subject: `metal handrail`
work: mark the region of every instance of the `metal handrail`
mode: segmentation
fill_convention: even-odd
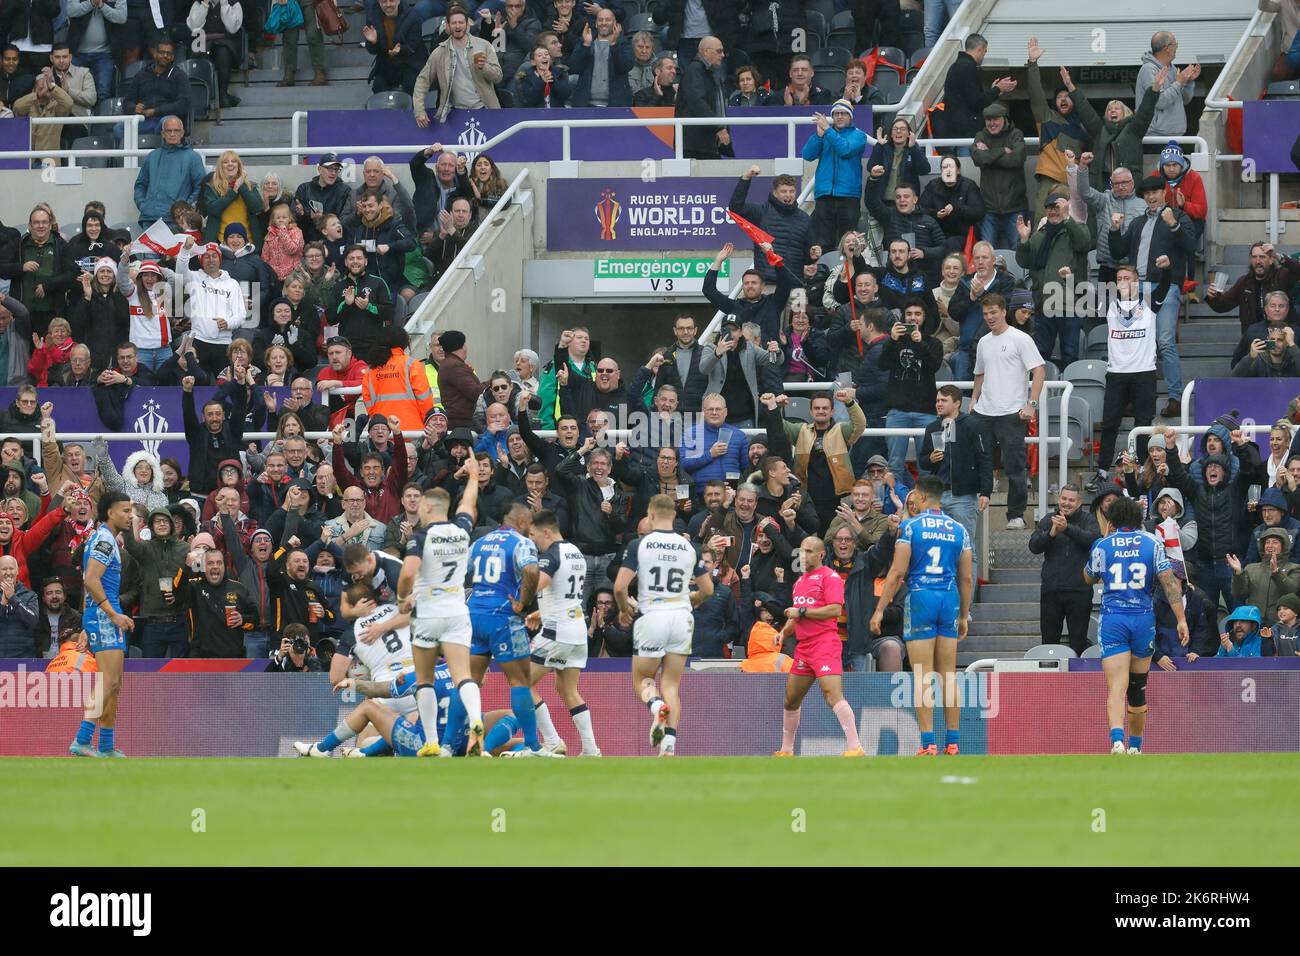
[[[108,156],[112,158],[123,158],[127,168],[138,168],[138,155],[147,155],[148,150],[139,150],[139,125],[143,118],[140,114],[124,114],[120,115],[74,115],[50,117],[29,117],[29,126],[90,126],[123,124],[123,148],[119,150],[35,150],[4,152],[3,156],[7,158],[41,159],[48,157],[69,158],[69,166],[75,166],[77,156]]]
[[[529,176],[529,168],[524,168],[514,178],[505,191],[469,238],[465,245],[428,292],[418,308],[407,320],[405,327],[408,332],[419,330],[426,314],[434,307],[436,293],[476,250],[477,243],[490,231],[484,228],[488,221],[509,206],[520,189]],[[334,390],[341,394],[343,390]]]
[[[1223,68],[1209,92],[1204,103],[1204,108],[1213,110],[1240,109],[1244,108],[1244,101],[1234,101],[1223,98],[1221,87],[1224,83],[1231,65],[1241,53],[1248,39],[1254,36],[1264,14],[1263,10],[1257,8],[1247,26],[1239,38],[1236,45],[1226,60]]]

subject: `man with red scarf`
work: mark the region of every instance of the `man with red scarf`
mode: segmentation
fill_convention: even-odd
[[[75,607],[80,606],[83,592],[82,573],[79,550],[95,529],[94,506],[87,490],[66,482],[63,488],[66,496],[61,510],[65,519],[57,525],[49,539],[47,551],[51,556],[50,574],[59,578],[63,584],[68,603]]]

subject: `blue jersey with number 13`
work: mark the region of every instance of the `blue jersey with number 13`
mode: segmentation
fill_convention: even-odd
[[[1094,543],[1088,570],[1089,577],[1102,583],[1101,613],[1151,613],[1153,609],[1152,598],[1159,574],[1170,569],[1163,543],[1153,535],[1142,530],[1122,529]]]
[[[470,567],[474,583],[468,603],[469,610],[487,614],[513,614],[511,599],[518,599],[523,569],[537,563],[537,551],[532,541],[511,528],[503,526],[481,538],[472,545],[470,555]]]

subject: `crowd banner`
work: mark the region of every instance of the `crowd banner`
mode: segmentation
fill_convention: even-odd
[[[1269,425],[1286,417],[1291,401],[1300,396],[1300,378],[1242,378],[1201,379],[1197,378],[1194,389],[1194,423],[1200,425],[1211,425],[1218,416],[1237,412],[1243,424]],[[1269,432],[1265,430],[1253,435],[1264,457],[1268,455]],[[1199,449],[1200,439],[1194,440],[1194,446]]]
[[[141,387],[132,387],[126,399],[121,431],[143,433],[182,433],[184,429],[182,402],[185,392],[179,387]],[[92,388],[38,388],[39,403],[51,402],[54,406],[53,415],[59,434],[93,434],[116,431],[103,424],[97,409]],[[175,459],[185,471],[188,467],[188,445],[182,440],[142,439],[138,442],[114,441],[108,443],[110,455],[119,469],[124,467],[127,457],[137,451],[145,450],[158,457]],[[258,388],[257,400],[249,410],[252,416],[244,431],[261,431],[266,421],[266,410],[261,399],[262,391],[269,391],[281,402],[290,396],[288,387]],[[201,421],[203,404],[221,389],[215,387],[195,387],[194,395],[196,413]],[[0,388],[0,409],[13,409],[17,388]],[[37,432],[37,427],[10,429],[8,433]]]
[[[430,111],[430,127],[419,129],[410,110],[313,110],[308,113],[306,137],[308,164],[314,164],[324,149],[358,140],[357,130],[365,130],[365,140],[378,146],[442,142],[445,146],[478,147],[522,121],[641,119],[672,117],[672,109],[660,107],[636,108],[611,108],[451,110],[443,123]],[[675,156],[675,129],[670,126],[609,128],[583,127],[571,129],[570,159],[586,161],[638,161],[670,159]],[[539,163],[563,159],[563,133],[559,127],[522,130],[489,150],[495,162]],[[787,157],[788,136],[784,125],[731,127],[734,158],[758,160]],[[780,107],[728,108],[728,117],[810,116],[829,107]],[[798,151],[816,130],[810,123],[796,126],[795,147]],[[872,130],[870,107],[858,107],[854,124],[865,131]],[[368,154],[343,152],[339,158],[361,164]],[[388,156],[390,165],[400,161],[400,157]]]
[[[131,756],[292,757],[294,740],[320,740],[356,703],[332,693],[325,674],[223,673],[225,661],[193,661],[190,665],[213,664],[213,672],[125,673],[117,722],[118,741]],[[1151,708],[1144,749],[1149,753],[1300,752],[1300,721],[1296,721],[1296,701],[1300,699],[1300,671],[1261,670],[1250,675],[1255,693],[1243,695],[1240,672],[1153,672],[1148,692]],[[959,674],[963,754],[1101,754],[1108,751],[1104,676],[1096,671],[1079,674]],[[785,675],[690,671],[683,678],[679,753],[685,756],[767,756],[780,745]],[[0,755],[65,756],[92,682],[88,675],[0,669]],[[844,694],[855,713],[862,744],[868,756],[911,756],[920,744],[911,673],[845,674]],[[597,672],[584,675],[582,688],[602,752],[610,756],[650,756],[644,707],[633,693],[627,673]],[[806,701],[796,749],[799,756],[839,756],[845,743],[838,720],[818,694]],[[576,741],[576,730],[552,683],[538,685],[562,736]],[[509,690],[501,673],[491,672],[483,691],[484,711],[509,707]],[[235,666],[265,669],[265,663],[236,661]]]
[[[1298,168],[1292,157],[1292,152],[1300,126],[1300,100],[1247,100],[1244,105],[1243,130],[1243,173],[1249,171],[1255,174],[1296,173]]]

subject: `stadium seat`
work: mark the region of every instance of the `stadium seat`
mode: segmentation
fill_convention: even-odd
[[[907,94],[907,88],[902,86],[898,86],[882,91],[882,94],[885,104],[895,104],[901,102]]]
[[[1079,657],[1069,645],[1059,644],[1041,644],[1029,648],[1024,655],[1024,660],[1062,660],[1075,659]]]
[[[832,93],[836,93],[843,89],[845,81],[845,72],[842,68],[827,66],[814,68],[814,82]]]
[[[190,78],[193,114],[195,119],[204,118],[210,111],[215,109],[219,120],[220,112],[217,97],[219,84],[215,66],[206,57],[179,62],[175,65]],[[193,99],[193,92],[201,84],[206,94],[202,110]]]
[[[1102,650],[1098,644],[1093,643],[1088,646],[1080,656],[1079,654],[1080,659],[1100,659],[1102,655]]]
[[[945,360],[934,374],[935,382],[940,384],[953,381],[953,376],[950,367]]]
[[[826,39],[814,32],[810,31],[806,34],[805,41],[805,52],[810,54],[814,51],[823,48],[826,44]],[[734,53],[739,52],[744,55],[743,51],[734,50],[727,54],[729,63],[732,60]]]
[[[425,291],[418,294],[412,298],[407,307],[408,316],[415,315],[418,310],[423,303],[429,296],[429,292]]]
[[[1005,249],[995,250],[995,257],[1003,257],[1007,271],[1019,282],[1023,280],[1027,274],[1025,269],[1016,262],[1015,255],[1015,250]]]
[[[111,230],[119,232],[126,232],[134,239],[142,232],[138,223],[121,222],[108,226]]]
[[[810,399],[801,395],[789,395],[783,414],[785,419],[790,422],[801,422],[806,423],[811,421]]]
[[[140,134],[138,137],[138,145],[140,149],[154,149],[162,146],[162,137],[158,134]]]
[[[1071,396],[1066,413],[1066,436],[1071,440],[1067,456],[1068,461],[1082,461],[1086,442],[1090,446],[1093,434],[1093,420],[1091,404],[1077,394]],[[1059,393],[1049,395],[1044,404],[1045,409],[1053,424],[1053,435],[1060,436],[1061,406],[1063,396]],[[1059,454],[1059,447],[1054,444],[1049,447],[1049,454]]]
[[[1084,359],[1072,363],[1064,370],[1064,379],[1074,384],[1073,397],[1087,402],[1093,422],[1100,422],[1103,413],[1106,376],[1106,362],[1090,359]],[[1100,326],[1101,330],[1106,331],[1106,326]]]
[[[648,13],[638,13],[627,18],[627,23],[624,32],[625,35],[630,35],[640,31],[654,32],[657,28],[652,16]]]
[[[1054,362],[1050,360],[1044,360],[1045,376],[1045,381],[1056,381],[1061,379],[1059,366]]]
[[[746,52],[738,48],[727,51],[726,56],[729,68],[733,71],[742,66],[752,65],[752,60]],[[816,44],[820,44],[820,37],[815,37]],[[814,44],[810,43],[809,49],[815,49]]]
[[[905,79],[904,81],[905,85],[910,85],[919,73],[920,71],[919,67],[909,67],[906,73]]]
[[[825,38],[825,46],[838,46],[849,49],[855,53],[861,52],[855,50],[856,44],[856,32],[854,28],[850,27],[846,29],[838,29],[832,28]]]
[[[901,88],[903,83],[898,74],[894,70],[887,68],[882,69],[878,69],[871,84],[875,88],[884,93]]]
[[[1300,80],[1275,81],[1268,85],[1264,99],[1276,99],[1289,100],[1300,99]]]
[[[851,31],[855,30],[855,23],[851,11],[846,10],[835,13],[830,20],[830,27],[832,31],[839,30],[847,30]]]
[[[842,254],[837,250],[833,250],[823,253],[817,264],[826,266],[828,270],[833,269],[841,263],[842,259]]]
[[[437,37],[441,31],[446,17],[441,16],[434,16],[423,21],[422,26],[422,38],[428,40]]]
[[[367,100],[364,108],[368,110],[382,110],[387,109],[412,110],[412,100],[410,95],[400,90],[391,90],[371,95]]]
[[[923,65],[925,60],[933,50],[933,46],[923,46],[910,54],[908,58],[908,66],[914,68],[918,68]]]
[[[849,50],[841,47],[828,47],[813,51],[810,55],[810,59],[814,68],[829,66],[844,69],[853,58]]]
[[[121,96],[116,96],[97,103],[93,115],[100,116],[125,115],[125,101]]]
[[[116,88],[116,93],[120,96],[126,83],[142,70],[148,61],[144,60],[137,60],[137,61],[125,67],[122,72]]]
[[[819,13],[828,24],[835,18],[837,12],[836,7],[835,0],[807,0],[805,5],[808,11]]]
[[[908,59],[901,49],[897,47],[885,46],[877,49],[877,66],[874,82],[878,81],[883,71],[893,71],[897,76],[900,82],[904,80],[908,64]]]
[[[1108,356],[1109,327],[1104,323],[1092,329],[1087,335],[1085,354],[1088,359],[1105,361]]]
[[[822,13],[816,10],[809,10],[806,15],[808,28],[809,33],[823,40],[829,35],[829,29],[827,17]]]
[[[70,149],[97,149],[110,150],[118,148],[112,135],[102,136],[85,136],[74,139],[70,145]],[[106,168],[119,164],[121,161],[107,157],[84,157],[77,159],[77,165],[88,168]]]

